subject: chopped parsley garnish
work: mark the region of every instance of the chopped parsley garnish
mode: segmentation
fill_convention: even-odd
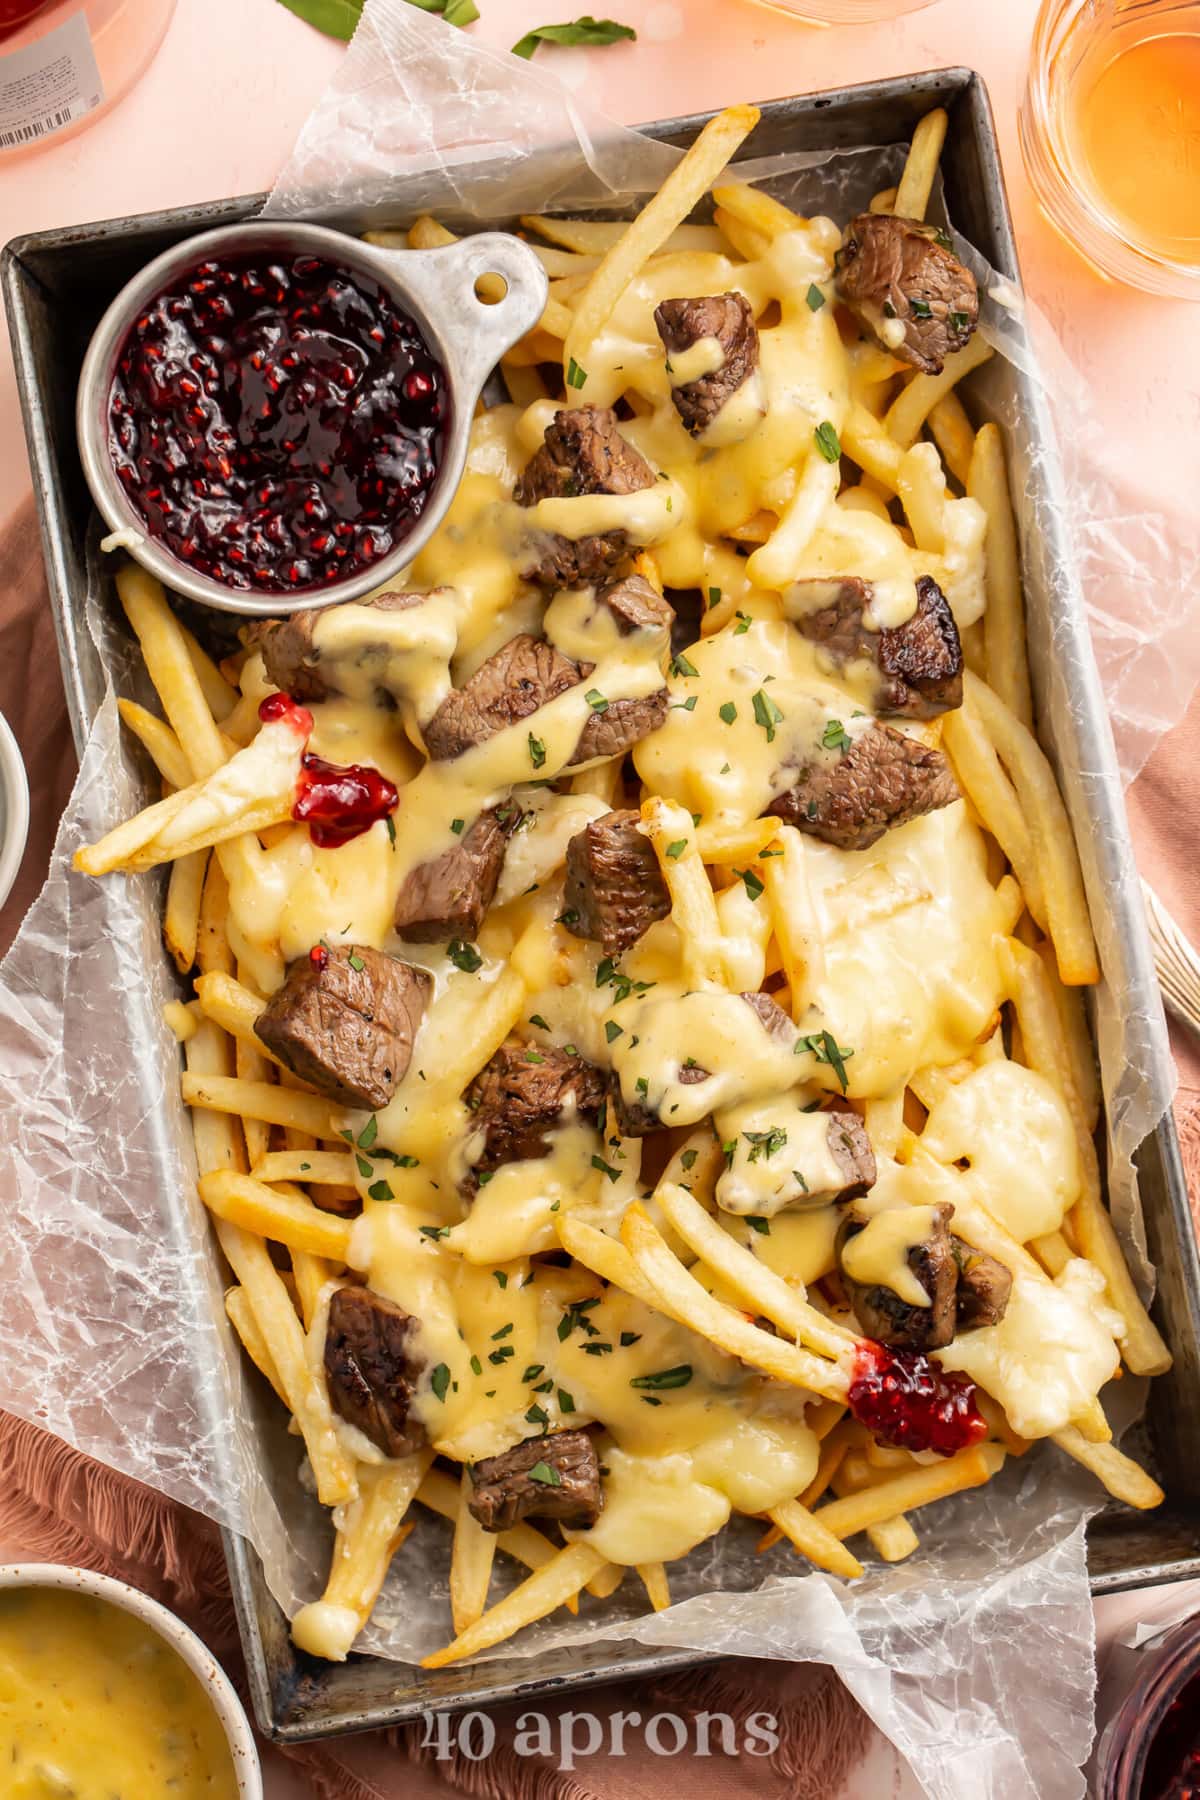
[[[698,670],[683,653],[678,653],[672,660],[670,667],[670,672],[688,678],[694,678],[698,676]]]
[[[526,1412],[524,1416],[527,1422],[540,1425],[544,1430],[549,1424],[549,1416],[540,1404],[534,1403]]]
[[[451,1227],[449,1225],[437,1226],[423,1225],[418,1228],[420,1233],[433,1240],[448,1237]]]
[[[722,1142],[722,1152],[728,1168],[732,1168],[737,1146],[736,1138]]]
[[[569,927],[575,924],[579,918],[578,910],[573,908],[568,908],[558,915],[555,922],[564,924]],[[543,1026],[544,1029],[549,1029],[549,1026]]]
[[[508,1282],[508,1275],[506,1271],[498,1270],[494,1270],[493,1275],[501,1289],[506,1289]]]
[[[587,373],[572,356],[569,360],[566,376],[566,382],[569,387],[576,389],[582,389],[588,378]]]
[[[647,992],[657,984],[653,982],[635,981],[618,969],[612,958],[605,957],[597,966],[595,984],[598,988],[608,984],[614,989],[614,1005],[618,1004],[633,994],[640,996]]]
[[[623,1034],[623,1028],[614,1021],[608,1020],[605,1024],[606,1040],[611,1044],[615,1039]]]
[[[809,310],[815,313],[825,305],[825,296],[820,288],[814,283],[809,286],[806,296],[806,302]]]
[[[521,1378],[523,1383],[531,1382],[537,1379],[543,1374],[545,1365],[541,1363],[535,1363],[527,1367]]]
[[[693,712],[697,704],[697,695],[691,695],[685,701],[673,704],[670,710],[685,710],[689,712]]]
[[[481,1187],[487,1185],[493,1178],[495,1171],[479,1171],[476,1175],[477,1185]]]
[[[688,840],[685,838],[674,841],[665,848],[665,855],[672,860],[678,860],[687,848]]]
[[[451,821],[450,826],[451,831],[456,835],[460,835],[464,828],[465,821],[461,818],[456,818]]]
[[[539,1459],[529,1471],[529,1480],[551,1487],[562,1487],[562,1477],[558,1470],[546,1462]]]
[[[932,319],[932,309],[927,301],[917,298],[909,298],[910,311],[914,317],[923,320]]]
[[[630,1379],[630,1386],[638,1390],[669,1390],[684,1387],[692,1380],[693,1370],[691,1364],[681,1364],[668,1369]]]
[[[952,242],[947,232],[943,228],[935,228],[933,235],[934,240],[940,247],[949,252],[953,252],[953,247]]]
[[[545,1064],[545,1057],[536,1050],[530,1048],[525,1051],[524,1059],[527,1063],[537,1065]]]
[[[386,1179],[380,1179],[368,1188],[368,1196],[374,1201],[393,1201],[394,1193]]]
[[[657,1407],[662,1405],[662,1401],[654,1395],[648,1394],[642,1394],[640,1397],[643,1403],[648,1405]]]
[[[359,1174],[365,1179],[370,1179],[373,1174],[373,1163],[360,1155],[356,1155],[355,1159]]]
[[[727,701],[719,707],[719,716],[724,723],[730,725],[736,721],[737,715],[737,707],[733,701]]]
[[[571,1303],[563,1313],[557,1328],[558,1341],[563,1342],[577,1328],[582,1330],[585,1336],[598,1337],[598,1329],[586,1318],[586,1313],[599,1304],[599,1296],[591,1299]]]
[[[622,1331],[620,1335],[620,1343],[621,1347],[629,1347],[640,1341],[642,1334],[629,1331]]]
[[[620,1178],[620,1171],[606,1162],[599,1155],[593,1155],[591,1159],[591,1167],[603,1173],[614,1183]]]
[[[649,1087],[648,1078],[641,1077],[636,1080],[636,1091],[643,1097],[648,1096]]]
[[[753,869],[739,870],[735,868],[734,873],[743,881],[747,894],[751,901],[756,901],[764,891],[764,885]]]
[[[801,1171],[793,1169],[792,1173],[794,1178],[803,1193],[808,1193],[810,1190],[807,1182]]]
[[[736,614],[737,623],[734,628],[733,635],[741,635],[747,632],[752,622],[751,618],[744,611],[738,610]]]
[[[365,964],[362,958],[351,952],[348,958],[348,965],[356,972],[361,972],[365,969]]]
[[[496,1341],[508,1337],[513,1332],[513,1322],[509,1322],[492,1334],[492,1341]]]
[[[357,1142],[360,1149],[369,1149],[375,1141],[378,1128],[378,1120],[376,1115],[372,1114],[371,1118],[358,1136]]]
[[[389,815],[385,821],[391,847],[394,850],[396,842],[396,834],[395,825],[393,817]]]
[[[533,1391],[538,1394],[550,1392],[554,1386],[554,1381],[552,1377],[549,1377],[534,1386]]]
[[[965,331],[969,325],[969,315],[964,312],[951,310],[948,315],[948,319],[951,327],[956,332]]]
[[[753,698],[753,708],[755,721],[765,732],[768,744],[774,741],[776,726],[782,722],[784,716],[781,710],[763,689],[758,689]]]
[[[494,1351],[490,1353],[488,1359],[491,1364],[498,1366],[515,1355],[513,1346],[505,1344],[500,1346]]]
[[[755,1232],[761,1235],[770,1235],[770,1224],[768,1219],[762,1216],[754,1215],[747,1215],[745,1221]]]
[[[536,737],[533,733],[528,733],[528,746],[531,763],[534,768],[542,768],[546,761],[546,750],[544,741]]]
[[[611,1353],[613,1348],[610,1342],[597,1338],[592,1341],[584,1344],[583,1349],[585,1354],[597,1356]]]
[[[839,461],[841,454],[840,442],[836,429],[830,421],[825,420],[814,430],[814,438],[818,451],[825,460],[832,464]]]
[[[445,1363],[440,1363],[432,1370],[430,1380],[432,1391],[439,1402],[444,1402],[450,1383],[450,1369]]]
[[[460,939],[456,938],[451,940],[447,947],[447,957],[461,972],[475,973],[482,965],[483,958],[475,948]]]
[[[599,714],[606,712],[609,706],[609,700],[597,689],[593,688],[585,693],[585,698],[593,711]]]
[[[823,732],[821,740],[822,747],[828,749],[835,749],[843,752],[851,748],[852,741],[841,720],[835,718],[828,721]]]
[[[695,1148],[691,1148],[684,1151],[681,1156],[681,1166],[685,1172],[690,1172],[694,1166],[698,1156],[698,1152]]]
[[[470,1366],[473,1372],[477,1377],[482,1376],[483,1371],[482,1364],[477,1355],[472,1355],[470,1359]]]
[[[839,1047],[833,1035],[827,1030],[798,1038],[795,1050],[796,1055],[806,1050],[813,1055],[816,1061],[827,1064],[832,1067],[844,1094],[847,1090],[845,1063],[854,1053],[852,1049]]]
[[[769,1159],[787,1144],[787,1130],[781,1127],[776,1127],[765,1131],[745,1131],[742,1135],[751,1147],[747,1161],[754,1163],[763,1158]]]
[[[718,587],[714,586],[710,586],[707,591],[708,606],[710,610],[716,607],[719,603],[722,597],[722,590]]]
[[[528,1023],[543,1030],[549,1030],[549,1026],[543,1017],[540,1014],[530,1015]]]
[[[560,1411],[565,1413],[577,1410],[573,1397],[570,1392],[559,1387],[557,1391],[557,1398]]]

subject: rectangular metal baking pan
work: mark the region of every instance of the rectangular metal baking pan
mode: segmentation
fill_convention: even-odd
[[[68,702],[76,742],[81,747],[103,691],[103,674],[84,622],[90,504],[76,454],[73,415],[75,379],[91,329],[117,288],[151,257],[187,235],[254,214],[262,195],[25,236],[6,247],[2,271]],[[256,1713],[264,1731],[286,1742],[401,1722],[428,1710],[477,1706],[665,1671],[703,1660],[690,1651],[664,1653],[618,1642],[548,1654],[536,1663],[514,1658],[431,1673],[375,1658],[353,1656],[344,1666],[323,1665],[292,1648],[283,1615],[268,1591],[253,1548],[227,1533],[226,1550]],[[1173,1372],[1154,1384],[1145,1430],[1150,1455],[1169,1496],[1165,1507],[1147,1516],[1114,1505],[1096,1520],[1088,1537],[1092,1591],[1101,1593],[1200,1575],[1200,1269],[1173,1120],[1168,1116],[1140,1149],[1139,1166],[1150,1253],[1160,1273],[1154,1313],[1176,1356]],[[997,269],[1016,280],[1018,268],[989,104],[981,77],[967,69],[951,69],[767,103],[746,152],[754,157],[806,149],[902,143],[929,108],[945,105],[951,115],[943,167],[948,214]],[[1044,695],[1055,633],[1087,631],[1076,595],[1051,591],[1040,545],[1024,544],[1035,686]],[[1010,448],[1019,469],[1048,430],[1038,394],[1015,369],[1002,376],[1016,385],[1021,425]],[[1067,771],[1111,769],[1112,753],[1097,684],[1091,730],[1063,750]],[[1144,993],[1153,981],[1153,965],[1140,916],[1118,920],[1130,965]],[[648,125],[648,135],[683,147],[692,142],[709,114]],[[1068,801],[1077,835],[1089,830],[1088,805],[1079,785],[1068,782]],[[1103,821],[1124,867],[1133,858],[1123,817]],[[353,231],[382,220],[341,214],[326,221]],[[388,212],[395,223],[406,219],[402,186]]]

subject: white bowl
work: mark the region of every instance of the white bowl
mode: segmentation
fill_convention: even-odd
[[[233,1761],[240,1800],[263,1800],[261,1765],[250,1724],[233,1685],[200,1638],[176,1616],[142,1592],[118,1580],[85,1569],[54,1564],[0,1564],[0,1588],[47,1587],[75,1592],[104,1600],[148,1624],[177,1653],[201,1682],[223,1727]]]
[[[6,900],[18,873],[26,844],[29,822],[29,791],[23,760],[15,738],[5,718],[0,713],[0,907]]]

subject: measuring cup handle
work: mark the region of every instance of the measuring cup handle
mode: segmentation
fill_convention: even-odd
[[[446,349],[452,381],[458,390],[469,390],[474,398],[502,355],[540,319],[548,298],[548,278],[539,258],[524,242],[506,233],[490,232],[473,235],[439,249],[383,252],[397,280],[425,312]]]

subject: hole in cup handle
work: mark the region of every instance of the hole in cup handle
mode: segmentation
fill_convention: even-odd
[[[392,267],[400,287],[409,287],[434,319],[452,353],[453,379],[478,389],[502,355],[540,319],[548,298],[548,277],[539,259],[529,247],[510,234],[493,232],[467,237],[454,244],[428,251],[393,253]]]

